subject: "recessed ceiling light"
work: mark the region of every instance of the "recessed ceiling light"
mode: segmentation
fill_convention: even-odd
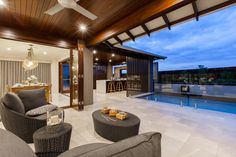
[[[0,6],[5,6],[5,4],[3,0],[0,0]]]
[[[7,51],[11,51],[11,48],[7,48]]]
[[[96,58],[94,59],[97,61],[100,59]]]
[[[81,32],[85,32],[87,30],[87,26],[85,24],[81,24],[79,27],[79,28]]]
[[[126,61],[122,62],[124,64],[127,62],[124,62]]]
[[[98,52],[95,50],[93,50],[93,54],[96,54]]]
[[[45,55],[47,55],[47,52],[45,51],[42,53]]]
[[[109,61],[110,62],[112,62],[111,58]]]
[[[116,54],[112,53],[112,57],[116,56],[114,55]]]

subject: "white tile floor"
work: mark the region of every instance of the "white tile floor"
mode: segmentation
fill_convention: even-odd
[[[94,104],[85,107],[84,111],[77,111],[73,109],[65,109],[66,116],[65,121],[72,124],[73,128],[71,142],[71,148],[81,145],[96,142],[102,142],[111,143],[95,133],[93,128],[93,124],[91,116],[92,112],[95,110],[105,106],[118,108],[136,114],[141,120],[140,133],[151,131],[157,131],[162,133],[162,157],[236,157],[236,115],[204,110],[185,107],[181,107],[174,105],[150,101],[134,98],[129,98],[125,97],[125,92],[120,93],[106,94],[107,95],[99,94],[95,94],[94,99]]]
[[[58,93],[54,94],[52,94],[52,102],[51,103],[61,107],[68,106],[70,105],[70,97],[66,95]]]

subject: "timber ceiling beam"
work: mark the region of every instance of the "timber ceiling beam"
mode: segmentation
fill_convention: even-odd
[[[199,15],[203,15],[216,10],[229,6],[234,4],[235,5],[236,4],[236,0],[229,0],[225,2],[212,7],[202,11],[199,11]]]
[[[163,20],[165,21],[166,25],[167,26],[170,31],[171,29],[171,25],[169,20],[167,16],[166,15],[162,15]]]
[[[118,38],[120,37],[114,36],[115,40],[119,42],[120,45],[124,44],[123,43],[121,39]]]
[[[142,24],[141,26],[145,32],[146,32],[149,37],[151,32],[150,31],[145,24]]]
[[[105,44],[109,47],[112,48],[113,46],[109,41],[105,41],[104,44]]]
[[[196,3],[196,1],[192,2],[192,5],[197,22],[198,20],[199,22],[199,14],[198,9]]]
[[[149,21],[156,18],[161,16],[167,14],[167,13],[182,7],[191,3],[196,0],[153,0],[136,11],[110,26],[104,29],[101,32],[87,40],[87,44],[89,45],[93,45],[98,44],[112,37],[131,29]]]
[[[217,5],[204,10],[198,12],[199,16],[203,16],[203,15],[207,14],[216,10],[220,10],[219,9],[227,7],[231,5],[236,4],[236,1],[234,0],[229,0],[227,1]],[[173,25],[189,20],[196,17],[195,14],[191,14],[193,15],[190,15],[186,17],[180,19],[170,23],[172,24],[170,25]],[[155,31],[157,31],[156,29]]]
[[[126,33],[130,38],[131,39],[134,41],[135,41],[135,38],[132,33],[128,30],[127,29]]]

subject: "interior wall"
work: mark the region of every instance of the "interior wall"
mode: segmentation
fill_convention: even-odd
[[[107,79],[107,75],[108,71],[107,71],[108,69],[106,65],[94,65],[93,68],[93,89],[96,89],[96,81],[99,80],[105,80]]]
[[[127,66],[123,66],[121,67],[115,67],[114,72],[114,77],[119,78],[120,78],[120,70],[127,69]]]
[[[28,79],[26,78],[32,75],[35,75],[40,83],[44,83],[51,84],[51,67],[50,63],[39,63],[38,67],[32,70],[26,71],[22,68],[22,61],[12,61],[0,60],[0,78],[1,76],[0,85],[0,96],[2,96],[6,91],[7,93],[7,86],[12,86],[16,84],[17,83],[22,83]]]
[[[87,48],[84,48],[84,105],[89,105],[93,104],[93,55],[92,51]]]

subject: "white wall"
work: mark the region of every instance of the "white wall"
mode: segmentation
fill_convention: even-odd
[[[70,54],[68,49],[68,53],[61,55],[60,54],[60,58],[59,60],[55,60],[51,62],[51,78],[52,90],[52,94],[58,94],[59,92],[59,62],[66,59],[70,57]]]
[[[51,78],[52,90],[52,94],[56,94],[59,93],[59,70],[58,61],[53,61],[51,64]]]

